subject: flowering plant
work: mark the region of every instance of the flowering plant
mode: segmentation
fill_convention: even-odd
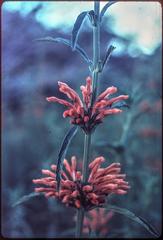
[[[33,179],[33,183],[38,185],[34,188],[36,193],[43,193],[48,198],[56,198],[69,207],[73,207],[77,210],[76,223],[76,237],[82,237],[84,222],[85,213],[98,208],[107,208],[107,203],[108,197],[113,194],[118,195],[126,194],[130,188],[129,184],[125,179],[126,175],[120,173],[122,164],[115,162],[106,167],[100,167],[105,160],[102,156],[96,158],[90,163],[90,154],[91,138],[96,127],[103,122],[103,120],[106,116],[121,113],[122,111],[117,103],[123,100],[127,100],[129,97],[127,94],[118,96],[111,98],[110,95],[117,93],[117,87],[113,86],[109,86],[105,91],[97,95],[100,76],[115,47],[111,45],[107,50],[106,54],[103,60],[101,60],[100,49],[100,30],[103,17],[106,11],[114,2],[108,2],[100,12],[100,1],[94,1],[94,10],[82,12],[77,18],[72,31],[72,36],[71,40],[60,38],[54,38],[50,37],[38,39],[40,41],[60,42],[69,46],[80,54],[87,63],[91,74],[86,79],[86,85],[80,87],[82,94],[82,101],[77,92],[76,92],[64,82],[58,82],[60,92],[64,93],[69,99],[69,101],[52,96],[47,96],[46,100],[49,102],[56,102],[62,104],[67,108],[63,113],[63,118],[70,117],[70,124],[74,125],[68,132],[64,139],[57,157],[57,164],[51,164],[50,169],[42,170],[44,177],[37,179]],[[65,159],[66,152],[71,141],[79,128],[83,129],[84,135],[84,152],[82,162],[82,169],[78,170],[78,162],[76,157],[72,155],[71,164]],[[85,51],[81,48],[77,42],[80,29],[86,17],[89,17],[93,30],[93,59],[90,60]],[[109,205],[108,208],[114,212],[117,212],[126,216],[142,225],[150,232],[155,235],[157,235],[157,233],[146,221],[127,210],[115,206]],[[94,225],[89,224],[89,228],[94,227]]]

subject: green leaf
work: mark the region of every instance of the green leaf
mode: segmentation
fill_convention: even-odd
[[[109,59],[110,59],[111,54],[116,47],[115,48],[112,44],[107,50],[106,55],[102,63],[102,69],[103,71],[104,67]]]
[[[57,163],[56,176],[57,184],[57,188],[59,191],[61,177],[61,173],[60,173],[62,169],[63,164],[63,160],[65,156],[69,145],[72,139],[75,135],[77,133],[78,127],[79,126],[74,126],[67,132],[66,136],[65,136],[63,141],[58,155]]]
[[[109,1],[102,9],[100,15],[100,21],[102,21],[102,18],[109,7],[113,4],[117,2],[118,1]]]
[[[61,43],[66,45],[70,47],[71,47],[71,41],[68,39],[57,37],[59,38],[48,37],[44,37],[46,38],[41,38],[34,40],[37,41],[43,41],[48,42]],[[83,58],[86,62],[90,64],[91,62],[92,64],[92,62],[87,55],[83,48],[82,48],[77,44],[76,43],[76,47],[75,49]]]
[[[27,195],[25,195],[18,200],[17,202],[12,205],[12,207],[14,207],[25,202],[26,202],[32,198],[38,196],[42,195],[42,193],[39,193],[33,192]]]
[[[94,11],[92,10],[88,12],[88,16],[90,20],[90,21],[94,27],[95,25],[96,27],[96,23],[97,19]]]
[[[75,50],[78,37],[78,35],[80,31],[80,29],[85,18],[88,12],[86,11],[85,11],[80,14],[79,15],[76,20],[72,31],[72,46],[73,50]]]
[[[127,209],[118,207],[114,205],[109,205],[108,207],[107,205],[107,210],[113,210],[113,211],[123,215],[138,223],[143,226],[146,230],[152,234],[157,237],[159,236],[159,234],[156,229],[152,226],[145,220],[141,217],[137,216],[132,212]]]

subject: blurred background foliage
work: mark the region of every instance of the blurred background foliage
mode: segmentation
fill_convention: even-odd
[[[85,83],[85,79],[89,74],[88,66],[79,55],[68,47],[61,44],[34,42],[33,39],[49,36],[70,38],[71,31],[76,18],[81,11],[92,10],[93,2],[23,2],[5,2],[2,6],[2,234],[6,237],[54,237],[73,236],[75,223],[75,210],[64,206],[56,201],[42,197],[36,197],[23,204],[13,208],[12,204],[24,195],[32,192],[34,188],[31,179],[40,177],[42,168],[49,168],[49,164],[56,163],[56,158],[60,145],[65,134],[70,127],[68,119],[63,119],[62,114],[64,107],[46,102],[45,97],[54,95],[62,98],[58,90],[57,81],[65,82],[75,89],[81,95],[79,86]],[[101,54],[103,58],[108,44],[114,44],[116,48],[100,79],[99,92],[112,85],[117,86],[120,94],[130,94],[129,109],[125,109],[122,115],[110,116],[96,130],[92,137],[91,159],[102,154],[107,160],[106,165],[115,162],[121,162],[123,172],[127,173],[127,178],[132,188],[126,196],[112,196],[107,202],[126,208],[147,220],[160,231],[161,227],[161,179],[162,175],[161,166],[161,81],[161,5],[157,2],[119,2],[110,7],[102,22],[101,37]],[[115,213],[109,223],[107,237],[152,237],[149,233],[137,224],[122,216]],[[86,19],[79,37],[79,44],[83,47],[90,57],[92,56],[92,30],[88,19]],[[75,154],[80,162],[83,154],[83,132],[79,131],[72,142],[67,154],[67,160]],[[102,2],[101,7],[106,3]]]

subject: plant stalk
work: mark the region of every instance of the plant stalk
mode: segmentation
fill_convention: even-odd
[[[78,238],[82,236],[83,223],[84,217],[84,209],[82,208],[83,209],[78,209],[77,212],[77,216],[76,231],[76,238]]]
[[[89,162],[90,147],[91,143],[91,134],[85,134],[84,145],[84,149],[83,164],[82,174],[83,176],[83,183],[86,183],[87,181],[88,176],[89,172],[89,166],[88,168]]]
[[[97,1],[95,1],[94,6],[94,10],[96,18],[96,24],[97,25],[93,26],[93,65],[92,80],[93,78],[92,89],[93,91],[91,104],[92,106],[96,98],[97,93],[98,81],[99,73],[99,69],[100,51],[100,13],[100,3]]]
[[[89,166],[89,157],[91,141],[91,134],[85,134],[84,144],[84,148],[83,163],[83,167],[82,171],[83,177],[83,182],[84,184],[87,180],[89,171],[88,164]],[[84,210],[85,209],[81,208],[77,210],[77,215],[76,232],[76,237],[78,238],[82,236],[83,223],[84,217]]]
[[[93,25],[93,62],[92,81],[92,91],[91,106],[92,106],[96,98],[97,92],[97,88],[99,72],[100,49],[100,3],[99,1],[95,1],[94,4],[94,10],[96,19],[96,23],[94,27]],[[89,158],[91,143],[91,133],[87,134],[85,134],[84,145],[83,167],[82,171],[83,179],[83,183],[86,183],[88,179],[89,171]],[[77,211],[77,216],[76,233],[76,237],[78,238],[82,236],[83,223],[84,217],[84,209],[82,208],[78,210]]]

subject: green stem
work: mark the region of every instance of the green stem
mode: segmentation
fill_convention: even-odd
[[[98,79],[99,73],[99,69],[100,51],[100,21],[99,17],[100,18],[99,14],[100,10],[100,5],[98,1],[94,3],[94,10],[96,18],[96,24],[97,25],[93,26],[93,70],[92,75],[93,83],[92,85],[93,89],[92,100],[91,104],[92,106],[96,98],[97,92]]]
[[[77,212],[77,217],[76,232],[76,238],[80,238],[78,237],[82,236],[83,223],[84,217],[84,209],[78,209]]]
[[[100,3],[99,1],[95,1],[94,4],[94,10],[96,18],[96,23],[94,27],[93,25],[93,62],[92,81],[93,79],[92,86],[92,93],[91,106],[92,106],[96,98],[97,92],[97,88],[99,72],[100,49],[100,21],[99,17],[100,9]],[[84,145],[83,167],[82,171],[83,179],[83,183],[86,183],[88,179],[89,171],[89,158],[91,142],[91,134],[85,134]],[[82,236],[83,223],[84,217],[84,209],[82,208],[78,210],[77,211],[77,216],[76,233],[76,237],[78,238]]]
[[[89,156],[90,150],[91,138],[91,134],[85,134],[84,145],[84,150],[83,163],[83,167],[82,171],[83,175],[83,182],[85,183],[87,181],[89,170],[88,166],[89,164]],[[82,208],[77,210],[77,217],[76,232],[76,236],[78,239],[81,235],[82,236],[83,223],[84,217],[84,209]]]
[[[91,134],[85,134],[84,145],[84,150],[83,163],[83,167],[82,171],[83,177],[83,182],[86,183],[87,181],[88,176],[89,172],[89,166],[88,168],[89,162],[89,155],[90,151],[91,139]]]

